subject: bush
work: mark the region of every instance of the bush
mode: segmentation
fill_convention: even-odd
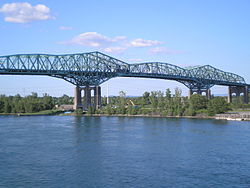
[[[83,110],[79,108],[80,109],[76,109],[75,111],[76,115],[80,115],[83,114]]]
[[[196,115],[196,111],[192,108],[187,108],[184,113],[186,116],[195,116]]]
[[[189,102],[190,103],[190,107],[195,111],[203,109],[206,109],[207,108],[208,100],[205,96],[197,95],[199,94],[195,94],[191,96]]]
[[[215,114],[227,112],[229,109],[230,111],[229,105],[224,98],[220,97],[216,97],[212,99],[211,99],[208,104],[208,114],[211,115],[215,115]]]
[[[90,106],[87,111],[87,114],[91,115],[95,113],[95,111],[94,107]]]

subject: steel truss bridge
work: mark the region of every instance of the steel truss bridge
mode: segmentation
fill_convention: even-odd
[[[212,86],[217,85],[229,86],[233,88],[246,88],[247,94],[250,87],[250,85],[246,83],[243,77],[233,73],[223,71],[209,65],[184,68],[172,64],[157,62],[153,62],[129,64],[122,61],[99,52],[91,52],[89,53],[68,54],[62,55],[38,54],[23,54],[0,56],[0,74],[11,75],[45,75],[63,79],[79,87],[95,87],[112,78],[119,77],[127,77],[150,78],[170,80],[174,80],[180,82],[190,89],[191,93],[205,91],[209,90]],[[237,93],[244,93],[242,89],[232,89],[232,92]]]

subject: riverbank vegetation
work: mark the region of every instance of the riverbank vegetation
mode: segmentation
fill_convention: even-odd
[[[37,113],[41,115],[44,114],[52,114],[57,113],[54,109],[56,104],[57,105],[68,104],[72,104],[73,100],[73,98],[66,95],[64,95],[61,97],[52,97],[45,93],[42,97],[38,97],[38,94],[33,92],[32,94],[25,97],[22,97],[18,94],[14,96],[10,96],[0,95],[0,113],[7,114],[24,114],[33,113],[31,114]]]
[[[109,100],[109,104],[104,104],[104,107],[95,111],[91,107],[87,113],[90,114],[94,113],[101,114],[108,114],[110,115],[117,114],[140,115],[138,114],[149,115],[172,116],[203,116],[214,115],[218,113],[223,113],[231,109],[231,107],[226,101],[226,97],[214,97],[209,100],[204,96],[196,94],[192,95],[190,98],[181,96],[183,95],[180,89],[176,88],[174,94],[172,94],[169,88],[165,92],[159,91],[145,92],[142,97],[126,97],[126,93],[121,91],[119,97],[111,97]]]
[[[125,92],[121,91],[118,96],[109,97],[109,104],[107,104],[107,98],[102,96],[102,107],[96,110],[92,107],[88,109],[87,114],[128,115],[140,115],[173,116],[212,116],[219,113],[223,113],[232,110],[236,110],[241,111],[250,109],[250,104],[243,104],[240,96],[239,98],[233,97],[233,104],[227,104],[227,97],[213,97],[209,100],[204,96],[195,94],[190,97],[182,96],[182,91],[177,87],[173,94],[168,88],[165,92],[159,91],[146,92],[140,97],[128,97]],[[18,94],[14,96],[10,96],[0,95],[0,114],[30,114],[39,115],[45,114],[50,115],[59,113],[58,106],[63,105],[73,105],[73,97],[65,95],[61,97],[52,97],[45,93],[42,97],[39,97],[37,93],[31,93],[33,94],[23,97]],[[82,114],[82,110],[77,110],[75,114]]]

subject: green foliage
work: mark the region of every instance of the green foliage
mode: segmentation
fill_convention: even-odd
[[[143,105],[146,105],[150,103],[150,102],[149,98],[150,94],[149,92],[144,92],[143,96],[142,100],[143,98]]]
[[[229,105],[224,98],[220,97],[216,97],[212,99],[208,102],[208,111],[209,115],[214,115],[219,113],[223,113],[229,110]]]
[[[83,114],[83,110],[81,109],[76,109],[75,112],[76,115],[82,115]]]
[[[53,98],[45,93],[43,97],[38,97],[37,93],[35,93],[33,92],[32,94],[26,97],[22,97],[18,94],[14,96],[10,96],[8,97],[4,95],[0,95],[0,113],[32,113],[41,111],[45,110],[49,110],[53,108],[54,106]]]
[[[171,90],[169,88],[167,89],[166,90],[165,96],[168,101],[171,97]]]
[[[191,116],[207,114],[212,115],[225,112],[229,110],[229,106],[223,97],[216,97],[209,101],[207,99],[205,96],[201,96],[196,94],[191,96],[190,99],[181,96],[182,92],[180,89],[176,88],[173,95],[169,88],[164,92],[160,91],[144,92],[143,96],[139,97],[127,97],[125,92],[121,91],[117,97],[109,97],[109,104],[101,108],[102,109],[95,110],[92,107],[88,109],[87,114],[92,114],[96,113],[101,114],[126,114],[130,115],[143,114],[147,115],[176,116]],[[41,97],[38,96],[37,93],[32,93],[31,95],[24,97],[19,96],[21,95],[10,96],[0,95],[0,113],[32,113],[47,110],[52,110],[55,104],[72,104],[73,98],[66,95],[57,98],[53,98],[47,94],[45,94]],[[240,104],[232,104],[232,107],[241,107],[245,109],[249,108],[250,105]],[[74,111],[78,114],[82,114],[82,110],[81,109]],[[104,101],[101,103],[105,104],[106,98],[103,98]]]
[[[134,115],[138,114],[139,109],[135,107],[130,105],[129,107],[128,105],[127,111],[129,115]]]
[[[46,110],[37,112],[30,113],[26,113],[22,114],[22,113],[19,115],[33,115],[31,116],[38,115],[54,115],[62,113],[64,111],[58,110]]]
[[[230,106],[232,109],[241,110],[246,110],[250,109],[250,104],[243,104],[242,102],[240,103],[236,103],[232,102],[234,103],[230,104]]]
[[[157,91],[152,91],[149,97],[150,103],[151,104],[153,108],[157,108],[158,104],[157,95]]]
[[[139,112],[138,113],[142,114],[147,115],[151,113],[152,113],[152,109],[148,108],[143,108],[139,109]]]
[[[110,115],[115,114],[115,108],[114,108],[110,105],[108,105],[105,109],[105,113]]]
[[[205,96],[197,95],[199,94],[195,94],[191,96],[189,100],[190,108],[194,110],[195,111],[202,110],[200,109],[205,109],[207,108],[208,100]]]
[[[139,114],[152,115],[152,114],[164,116],[186,116],[205,115],[209,113],[211,115],[218,113],[226,112],[230,108],[223,97],[214,98],[209,102],[207,98],[198,94],[192,95],[189,100],[188,97],[182,97],[182,91],[177,87],[172,95],[170,89],[166,89],[165,93],[160,91],[144,92],[142,97],[135,97],[131,98],[127,97],[125,92],[120,92],[118,97],[110,97],[110,104],[103,108],[100,113],[113,114],[127,114],[132,115]],[[128,101],[132,100],[136,105],[134,106]]]
[[[95,114],[95,109],[91,106],[90,106],[87,111],[88,112],[86,113],[90,115]]]
[[[126,109],[125,105],[119,105],[116,109],[116,113],[119,114],[126,114]]]
[[[191,108],[187,108],[187,110],[186,108],[184,114],[187,116],[195,116],[196,115],[196,111],[195,110]]]
[[[67,96],[69,95],[64,94],[63,96],[56,98],[55,96],[53,99],[55,104],[60,105],[68,105],[73,104],[73,99],[74,101],[73,97]]]
[[[4,111],[4,103],[1,99],[0,101],[0,113],[3,113]]]

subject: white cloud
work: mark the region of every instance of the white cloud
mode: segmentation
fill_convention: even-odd
[[[180,52],[176,51],[170,50],[164,47],[156,47],[151,49],[150,50],[149,52],[153,54],[176,54]]]
[[[123,47],[107,47],[109,48],[105,48],[104,51],[110,53],[119,54],[125,51],[127,48]]]
[[[59,30],[72,30],[74,28],[65,26],[61,26],[60,25]]]
[[[130,41],[129,46],[134,47],[148,47],[158,45],[162,43],[162,42],[155,40],[147,40],[139,38],[137,39],[133,39],[135,40]]]
[[[80,45],[92,47],[104,47],[112,45],[110,44],[118,43],[123,40],[125,40],[126,37],[120,36],[112,38],[105,36],[96,32],[85,32],[75,37],[68,41],[62,43],[66,44],[79,45]]]
[[[125,41],[127,37],[123,36],[117,36],[113,38],[112,41],[114,42],[118,42]]]
[[[134,59],[128,59],[129,62],[142,62],[143,60],[144,59],[136,58]]]
[[[53,19],[53,18],[50,14],[50,9],[46,6],[42,4],[37,4],[36,6],[32,6],[32,5],[26,2],[22,3],[9,3],[5,4],[0,8],[0,12],[4,14],[4,19],[6,22],[21,23],[26,23],[39,20],[46,20]]]
[[[139,38],[132,40],[127,39],[127,37],[123,36],[108,37],[99,33],[95,32],[86,32],[78,35],[67,41],[61,42],[60,43],[60,44],[71,45],[79,45],[88,47],[95,48],[98,50],[102,50],[109,53],[117,53],[115,54],[121,53],[126,50],[130,48],[146,47],[155,46],[161,44],[162,44],[162,42],[155,40],[147,40]]]

